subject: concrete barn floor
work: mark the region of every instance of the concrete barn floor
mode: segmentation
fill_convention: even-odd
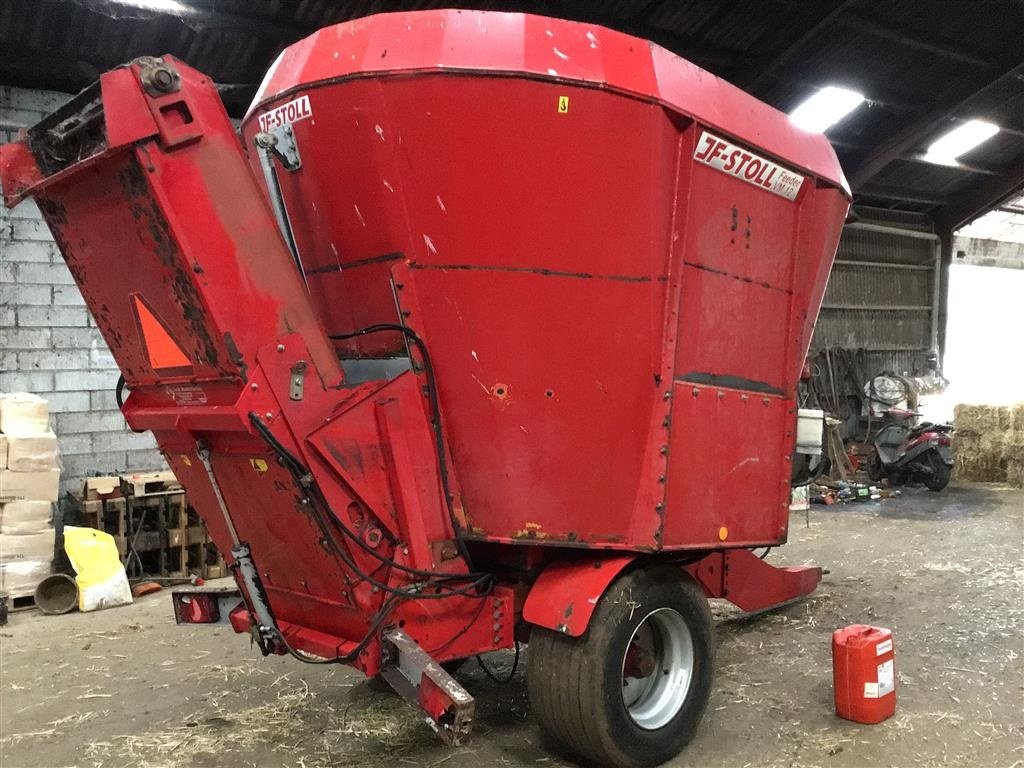
[[[809,529],[802,514],[793,515],[790,544],[769,555],[774,562],[817,562],[832,570],[813,597],[761,617],[744,618],[716,604],[718,653],[714,692],[696,740],[672,766],[978,766],[1008,768],[1024,765],[1024,561],[1024,493],[995,486],[959,485],[939,494],[911,488],[892,500],[811,509]],[[527,704],[523,671],[506,687],[490,682],[471,660],[460,678],[478,698],[478,716],[473,737],[456,751],[442,747],[412,710],[392,696],[370,690],[357,674],[345,668],[304,666],[288,658],[261,658],[245,637],[221,630],[175,627],[164,592],[125,608],[56,617],[18,612],[0,634],[0,764],[6,768],[26,766],[440,766],[556,766],[568,764],[547,751]],[[874,727],[837,720],[832,709],[830,634],[849,623],[875,623],[895,630],[899,701],[895,717]],[[489,659],[502,673],[510,667],[510,652]]]

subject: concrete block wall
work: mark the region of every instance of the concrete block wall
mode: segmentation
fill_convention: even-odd
[[[34,201],[25,201],[11,211],[0,205],[0,392],[31,391],[49,399],[52,425],[58,437],[63,466],[62,483],[64,489],[79,487],[82,478],[89,475],[163,469],[166,465],[151,435],[131,433],[117,408],[113,394],[119,372],[106,345],[94,323]],[[0,143],[15,140],[20,128],[30,126],[71,97],[67,94],[0,86]]]

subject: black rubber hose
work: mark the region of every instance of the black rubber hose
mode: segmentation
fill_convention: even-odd
[[[123,393],[126,383],[125,376],[120,374],[115,389],[115,402],[120,410],[123,406]]]
[[[115,389],[115,400],[119,410],[123,410],[124,398],[123,394],[126,384],[126,382],[123,374],[120,374]],[[129,427],[132,432],[139,434],[148,431],[144,429],[140,430]]]
[[[299,487],[307,489],[307,499],[310,503],[310,508],[324,538],[341,561],[360,578],[387,593],[411,599],[440,599],[460,595],[484,598],[490,593],[494,579],[492,574],[471,572],[464,574],[457,574],[422,570],[403,565],[379,553],[346,528],[331,511],[318,485],[307,468],[282,445],[255,413],[249,413],[249,419],[258,432],[279,457],[291,474]],[[328,521],[344,535],[384,564],[414,576],[424,578],[426,582],[420,590],[434,588],[445,591],[434,593],[394,588],[362,570],[347,551],[338,545],[327,526]],[[464,588],[455,589],[445,582],[473,580]]]
[[[487,666],[479,654],[475,657],[479,665],[484,672],[486,676],[494,682],[504,685],[510,683],[514,677],[517,671],[520,659],[520,644],[518,640],[514,643],[515,655],[511,669],[506,678],[500,678],[490,669]]]
[[[435,438],[435,448],[445,502],[459,552],[471,570],[473,569],[472,559],[464,542],[460,525],[453,506],[453,494],[451,490],[442,427],[439,399],[435,375],[429,354],[424,342],[413,330],[404,325],[391,323],[378,323],[351,333],[328,335],[331,340],[346,340],[369,334],[388,331],[402,333],[415,345],[421,356],[424,374],[427,378],[428,392]]]

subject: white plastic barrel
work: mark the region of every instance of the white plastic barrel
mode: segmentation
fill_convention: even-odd
[[[797,438],[796,451],[803,454],[820,455],[822,451],[824,424],[824,411],[816,409],[799,409],[797,423]]]

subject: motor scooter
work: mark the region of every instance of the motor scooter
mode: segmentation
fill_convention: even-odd
[[[874,453],[868,464],[868,473],[872,480],[877,481],[887,478],[894,484],[912,482],[923,483],[929,490],[939,491],[946,487],[950,479],[953,463],[951,444],[952,425],[927,422],[915,425],[915,421],[919,414],[909,410],[890,408],[883,411],[887,421],[876,433],[873,439]]]

